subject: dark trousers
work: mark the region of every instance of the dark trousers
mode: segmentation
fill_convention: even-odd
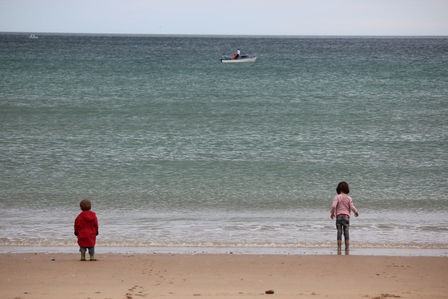
[[[94,256],[95,251],[94,247],[80,247],[80,252],[85,254],[86,250],[88,250],[90,256]]]
[[[350,218],[347,216],[337,216],[336,219],[337,236],[337,240],[340,241],[342,240],[342,234],[344,234],[344,238],[346,242],[347,241],[349,240],[349,228]]]

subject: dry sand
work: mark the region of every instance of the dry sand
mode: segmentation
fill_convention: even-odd
[[[98,255],[99,261],[93,262],[80,262],[77,254],[0,254],[0,298],[77,298],[126,298],[294,298],[448,298],[448,257],[389,257],[367,256],[248,255],[170,255],[166,254],[106,255]],[[273,290],[274,294],[265,294],[269,290]]]

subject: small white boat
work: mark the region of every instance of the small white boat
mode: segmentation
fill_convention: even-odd
[[[29,37],[31,39],[38,39],[39,38],[38,35],[34,34],[30,34]]]
[[[256,56],[242,55],[237,56],[234,54],[232,55],[226,55],[224,56],[220,59],[221,63],[236,63],[251,62],[255,62],[257,58]]]

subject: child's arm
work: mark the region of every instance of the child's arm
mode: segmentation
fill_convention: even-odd
[[[337,205],[338,203],[337,197],[336,195],[333,199],[333,201],[330,213],[331,214],[330,217],[332,219],[335,217]]]
[[[74,233],[77,237],[78,235],[79,227],[78,220],[78,216],[75,220],[74,227]]]
[[[359,216],[359,212],[358,211],[354,205],[352,200],[350,197],[350,209],[353,211],[355,216],[357,217]]]
[[[99,230],[98,221],[97,217],[95,215],[95,220],[94,225],[96,233],[97,236],[99,234]]]

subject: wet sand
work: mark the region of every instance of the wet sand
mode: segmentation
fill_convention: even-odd
[[[24,299],[29,298],[88,298],[92,299],[123,298],[280,298],[448,298],[448,257],[350,256],[308,255],[264,255],[202,254],[198,255],[142,254],[129,255],[121,254],[98,255],[98,262],[80,262],[78,254],[0,254],[0,298]]]

